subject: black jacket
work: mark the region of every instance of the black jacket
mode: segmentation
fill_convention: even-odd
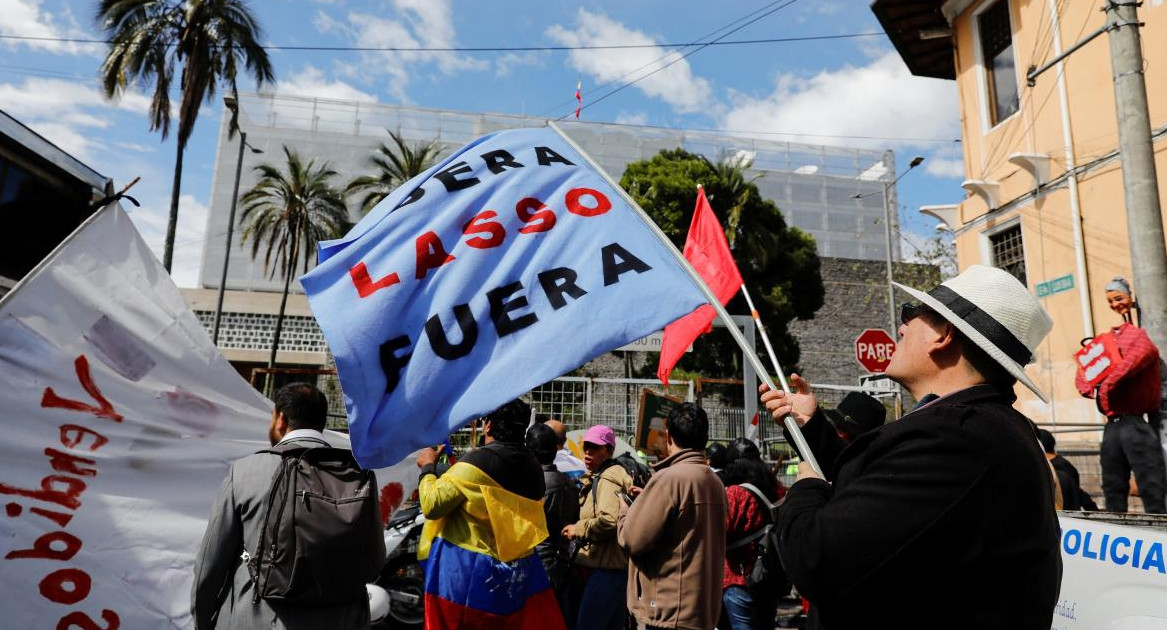
[[[982,384],[950,395],[860,437],[841,450],[828,424],[816,415],[803,430],[833,485],[821,480],[799,480],[789,491],[779,518],[781,556],[791,580],[813,604],[807,628],[844,629],[887,625],[894,628],[1049,629],[1060,586],[1059,532],[1049,468],[1028,420],[1011,407],[1014,394]]]
[[[1073,464],[1060,455],[1056,455],[1049,460],[1059,478],[1063,497],[1063,510],[1068,511],[1084,510],[1089,511],[1098,511],[1097,506],[1090,495],[1081,489],[1079,472]]]
[[[544,495],[545,488],[541,472],[542,468],[528,448],[523,443],[507,443],[495,441],[469,451],[461,461],[476,467],[506,490],[532,500],[540,500]],[[422,475],[426,474],[428,470],[422,469]]]
[[[557,470],[553,464],[542,465],[544,483],[546,488],[543,505],[547,523],[548,538],[538,544],[536,550],[554,587],[561,586],[570,568],[570,556],[567,541],[562,535],[562,530],[565,525],[574,523],[579,520],[578,488],[575,483],[565,474]]]

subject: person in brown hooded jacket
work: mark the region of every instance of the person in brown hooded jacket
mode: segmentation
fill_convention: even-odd
[[[708,420],[704,410],[691,403],[685,403],[670,411],[666,425],[667,457],[656,464],[652,478],[632,505],[622,510],[617,525],[617,541],[630,557],[627,598],[629,612],[648,628],[675,628],[679,630],[709,630],[717,624],[721,608],[721,589],[725,557],[726,491],[720,480],[706,463],[703,450],[708,440]]]

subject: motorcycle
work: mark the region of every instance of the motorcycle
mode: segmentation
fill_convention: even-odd
[[[386,553],[386,563],[373,586],[383,590],[387,596],[387,609],[380,619],[374,618],[373,630],[382,630],[391,628],[420,629],[424,624],[424,575],[417,559],[417,549],[425,519],[417,503],[402,505],[391,517],[384,532]]]

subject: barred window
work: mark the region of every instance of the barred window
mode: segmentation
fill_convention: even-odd
[[[1001,0],[978,16],[978,27],[984,67],[987,75],[988,99],[991,123],[994,125],[1016,112],[1019,107],[1019,97],[1012,39],[1009,6],[1008,0]]]
[[[992,265],[1008,272],[1015,277],[1024,285],[1028,287],[1024,259],[1024,251],[1021,227],[1019,224],[989,236],[992,256]]]

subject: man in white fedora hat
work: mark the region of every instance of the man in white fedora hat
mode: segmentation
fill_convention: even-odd
[[[762,400],[777,420],[790,413],[801,424],[828,480],[821,479],[804,463],[779,515],[780,552],[791,580],[812,605],[807,627],[824,629],[870,627],[874,614],[886,618],[889,602],[898,602],[892,626],[899,628],[974,628],[1049,629],[1060,587],[1059,533],[1050,471],[1029,420],[1013,408],[1017,380],[1045,401],[1045,396],[1022,370],[1053,325],[1043,308],[1021,283],[1002,269],[976,266],[926,293],[896,284],[918,301],[902,309],[899,343],[887,369],[888,376],[905,387],[920,404],[902,418],[861,435],[845,447],[835,439],[806,381],[792,375],[796,393],[764,391]]]

